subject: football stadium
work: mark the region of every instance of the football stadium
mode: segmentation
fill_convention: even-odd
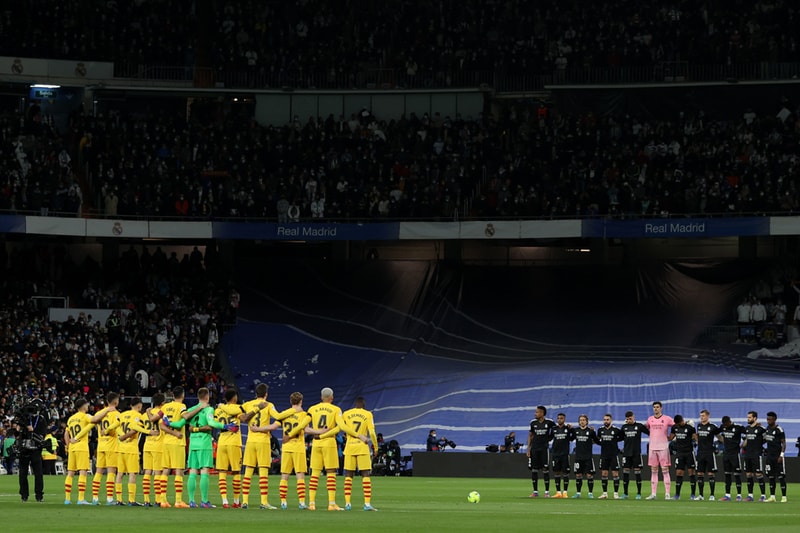
[[[164,531],[193,526],[258,530],[275,524],[340,531],[499,530],[532,526],[565,531],[697,531],[718,528],[795,531],[800,511],[800,224],[800,52],[796,44],[797,8],[787,0],[708,2],[393,0],[383,2],[166,0],[9,3],[0,14],[0,262],[0,443],[0,508],[10,525],[58,530]]]

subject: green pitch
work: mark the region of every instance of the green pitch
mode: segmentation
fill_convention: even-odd
[[[529,499],[530,484],[527,480],[390,477],[373,477],[373,504],[379,511],[375,513],[364,512],[360,481],[355,478],[351,512],[326,512],[327,493],[318,491],[316,512],[298,511],[294,480],[290,479],[289,510],[259,511],[256,479],[250,498],[250,509],[160,509],[124,507],[63,506],[63,476],[45,476],[45,503],[20,503],[16,476],[0,476],[0,517],[15,530],[48,531],[181,532],[212,528],[240,531],[253,531],[274,528],[293,531],[293,526],[324,531],[435,531],[444,532],[477,531],[488,533],[498,531],[607,532],[738,531],[798,531],[800,520],[800,485],[789,485],[789,503],[757,503],[672,501],[592,500],[582,499]],[[270,477],[270,504],[278,505],[278,477]],[[212,476],[211,502],[220,506],[216,476]],[[481,502],[476,504],[467,503],[467,494],[473,490],[481,492]],[[341,476],[338,485],[338,504],[344,506]],[[717,497],[722,496],[723,486],[717,484]],[[649,483],[645,483],[645,493],[649,492]],[[688,495],[688,483],[683,489]]]

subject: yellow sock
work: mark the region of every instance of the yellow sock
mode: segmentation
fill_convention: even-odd
[[[115,484],[116,474],[107,473],[106,482],[106,492],[107,500],[110,501],[114,499],[115,491]]]
[[[183,486],[183,475],[176,475],[174,483],[175,483],[175,499],[176,503],[178,502],[182,502]]]
[[[329,505],[336,502],[336,473],[327,473],[327,488]]]
[[[87,477],[86,475],[79,475],[78,488],[78,501],[83,501],[85,498],[85,489],[86,485]]]
[[[362,486],[363,488],[365,505],[370,504],[371,500],[371,478],[367,477],[362,477]]]
[[[135,482],[131,483],[129,482],[127,487],[128,493],[128,501],[133,503],[136,499],[136,494],[137,486]]]
[[[72,485],[73,481],[73,476],[71,475],[67,475],[65,479],[64,487],[65,493],[65,501],[67,501],[71,500]]]
[[[279,483],[279,489],[280,499],[282,503],[286,503],[287,499],[288,489],[288,480],[282,479],[281,479]]]
[[[345,477],[344,488],[344,492],[345,504],[351,504],[352,483],[353,477]]]
[[[99,493],[102,482],[103,473],[95,473],[92,479],[92,498],[99,498]]]
[[[254,467],[246,467],[244,475],[242,481],[242,501],[241,499],[243,505],[248,504],[249,506],[249,495],[251,487],[252,476],[254,471]]]
[[[168,476],[162,475],[156,475],[156,481],[158,489],[157,493],[156,502],[159,503],[166,502],[167,500],[166,496],[167,492],[167,482]]]
[[[313,472],[309,479],[308,488],[308,503],[315,503],[316,498],[316,494],[318,489],[319,473]]]
[[[223,472],[219,471],[218,474],[218,485],[221,498],[224,504],[228,502],[227,495],[227,472]]]

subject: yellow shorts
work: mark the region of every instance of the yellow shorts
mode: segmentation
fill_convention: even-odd
[[[107,468],[116,468],[118,460],[118,453],[115,451],[98,451],[97,454],[95,467],[96,469]]]
[[[143,454],[143,464],[144,470],[149,470],[155,472],[159,472],[164,469],[162,462],[162,450],[144,450]]]
[[[238,473],[241,471],[242,461],[242,451],[241,446],[222,445],[217,447],[216,464],[216,469],[219,471],[228,471]]]
[[[305,452],[283,452],[281,459],[281,474],[291,474],[293,470],[296,473],[307,473],[307,460]]]
[[[67,470],[73,472],[90,470],[91,464],[90,457],[88,451],[71,451],[68,455],[68,463]]]
[[[339,462],[338,449],[335,447],[325,446],[327,447],[318,446],[312,446],[310,463],[311,471],[314,472],[331,469],[334,470],[339,468]]]
[[[129,453],[118,453],[118,472],[125,474],[138,474],[140,470],[139,459],[139,454]]]
[[[182,445],[175,445],[165,444],[163,448],[162,457],[162,462],[163,470],[184,470],[186,467],[186,460],[185,447]]]
[[[351,455],[344,454],[344,470],[351,471],[355,471],[357,470],[362,472],[367,470],[371,470],[372,464],[371,457],[369,454]]]
[[[257,443],[251,444],[249,442],[245,445],[243,465],[250,467],[260,467],[269,468],[272,461],[271,449],[270,442]]]

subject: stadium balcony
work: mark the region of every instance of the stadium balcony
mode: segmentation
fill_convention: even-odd
[[[651,65],[610,67],[592,66],[569,67],[565,69],[527,69],[522,73],[510,68],[500,68],[493,70],[474,70],[420,69],[415,76],[408,76],[402,69],[376,67],[341,70],[318,68],[293,68],[267,71],[262,67],[251,70],[244,69],[153,65],[133,63],[115,63],[115,76],[121,80],[127,79],[151,84],[179,82],[191,83],[196,87],[263,89],[295,89],[358,90],[393,89],[426,90],[484,87],[497,93],[541,91],[549,87],[568,85],[626,85],[651,84],[766,82],[798,79],[800,75],[800,62],[763,62],[724,64],[695,64],[690,61],[669,61]]]

